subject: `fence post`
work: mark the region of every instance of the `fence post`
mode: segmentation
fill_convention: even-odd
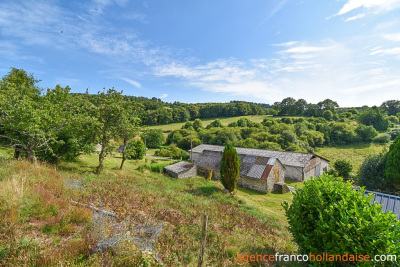
[[[198,267],[202,267],[203,265],[204,259],[204,255],[206,243],[207,227],[207,222],[208,218],[206,214],[203,214],[202,229],[201,243],[199,259],[198,263]]]

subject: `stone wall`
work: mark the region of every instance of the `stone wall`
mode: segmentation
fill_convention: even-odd
[[[297,167],[285,165],[285,172],[284,176],[286,180],[287,179],[297,181],[302,181],[303,179],[303,168],[299,167]]]
[[[238,184],[238,185],[242,187],[247,188],[263,193],[268,193],[267,182],[267,180],[255,179],[253,179],[245,177],[239,177]]]
[[[178,174],[177,178],[179,179],[183,179],[192,178],[196,176],[197,174],[197,168],[198,167],[194,166],[193,167],[184,172]]]

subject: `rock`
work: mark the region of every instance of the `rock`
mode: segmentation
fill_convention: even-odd
[[[230,193],[229,190],[225,189],[224,188],[222,192],[225,194]]]
[[[274,186],[273,191],[274,193],[278,193],[282,194],[289,193],[290,191],[289,187],[285,184],[287,183],[281,182],[277,182],[279,183],[275,183]]]

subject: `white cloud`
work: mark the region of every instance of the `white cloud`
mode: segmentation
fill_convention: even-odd
[[[332,48],[330,47],[326,47],[310,46],[306,46],[302,45],[304,46],[298,46],[290,48],[286,50],[281,51],[279,52],[286,53],[297,53],[295,54],[302,53],[310,53],[323,51]]]
[[[362,8],[373,11],[375,13],[379,13],[388,11],[396,9],[400,7],[400,2],[397,0],[348,0],[347,3],[334,15],[343,15],[357,9]]]
[[[134,80],[127,78],[121,78],[122,80],[134,86],[135,87],[139,88],[139,89],[141,88],[141,84],[138,82]]]
[[[163,99],[169,96],[168,95],[168,94],[165,93],[163,94],[158,98]]]
[[[360,14],[356,15],[352,17],[346,19],[345,22],[353,21],[359,19],[363,18],[367,15],[363,14]]]
[[[380,82],[359,86],[355,87],[351,87],[340,90],[342,92],[346,94],[358,94],[370,91],[373,91],[383,89],[387,90],[390,88],[399,88],[400,86],[400,79],[395,79],[390,81],[384,82]]]
[[[385,34],[384,33],[383,38],[390,41],[400,42],[400,33],[393,33],[391,34]]]
[[[282,43],[276,44],[273,45],[275,46],[282,46],[287,47],[295,45],[299,42],[297,41],[291,41]]]

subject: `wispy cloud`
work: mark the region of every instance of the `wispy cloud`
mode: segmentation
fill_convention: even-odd
[[[347,0],[347,1],[341,9],[335,14],[332,16],[340,16],[351,12],[355,10],[362,9],[367,12],[370,13],[376,13],[374,14],[386,12],[400,8],[400,1],[396,0]],[[353,17],[351,18],[357,19],[365,16],[365,14],[360,14]],[[349,21],[350,19],[346,20]]]
[[[398,33],[385,34],[384,33],[383,38],[390,41],[400,42],[400,32]]]
[[[166,93],[163,94],[159,96],[160,99],[164,99],[164,98],[168,97],[168,94]]]
[[[134,80],[127,78],[121,78],[122,80],[134,86],[135,87],[140,89],[141,88],[141,84],[138,82]]]
[[[261,21],[260,25],[263,24],[270,19],[284,7],[288,1],[289,0],[280,0],[282,1],[278,1],[278,2],[272,9],[265,18]]]
[[[356,15],[348,18],[344,21],[346,22],[352,21],[363,18],[367,15],[361,13],[361,14]]]

